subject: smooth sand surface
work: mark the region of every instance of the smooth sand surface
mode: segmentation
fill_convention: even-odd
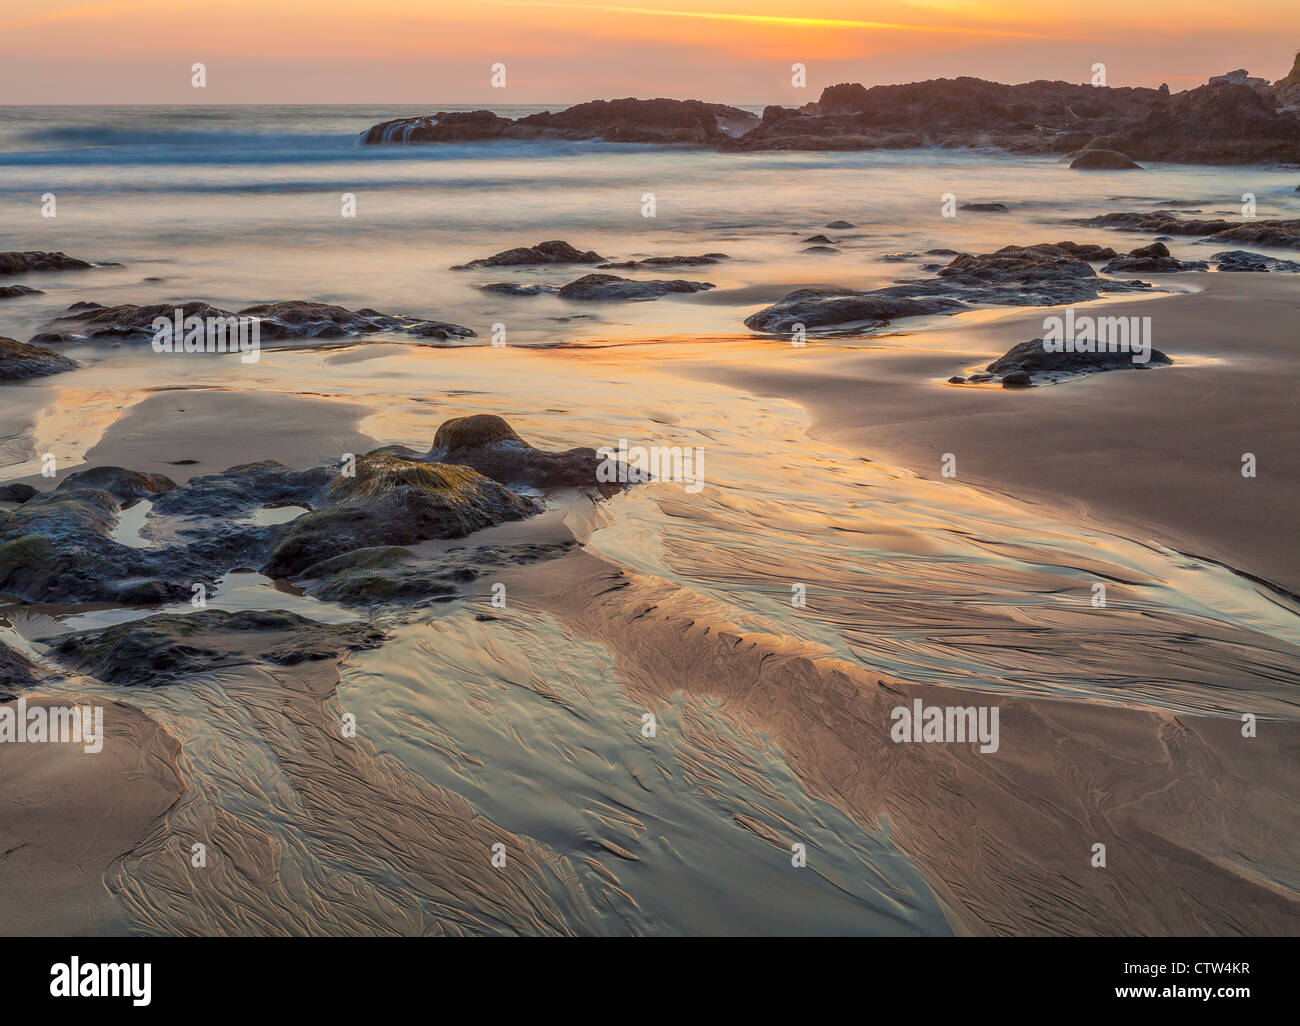
[[[104,883],[112,865],[139,845],[185,789],[177,763],[180,743],[147,714],[128,704],[77,699],[83,704],[102,705],[105,736],[102,751],[87,754],[82,745],[69,743],[2,743],[0,747],[0,889],[7,897],[0,905],[0,934],[58,936],[128,932],[124,922]],[[28,706],[68,705],[70,700],[24,694]]]
[[[1172,274],[1178,286],[1204,288],[1202,293],[1090,304],[1077,312],[1105,316],[1150,316],[1153,345],[1175,359],[1175,367],[1103,373],[1080,380],[1026,390],[946,385],[947,377],[990,362],[1021,341],[1043,336],[1043,317],[1061,310],[979,312],[916,334],[874,338],[851,350],[812,342],[802,349],[774,341],[736,351],[726,359],[682,365],[682,370],[760,394],[794,399],[814,415],[813,435],[938,480],[944,453],[957,457],[957,480],[1051,507],[1052,515],[1213,559],[1300,593],[1300,452],[1294,441],[1300,418],[1300,277],[1292,274]],[[1258,477],[1242,477],[1242,454],[1254,453]]]

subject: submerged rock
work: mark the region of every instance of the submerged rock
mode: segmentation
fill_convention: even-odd
[[[552,265],[563,264],[594,264],[606,262],[608,259],[593,251],[581,251],[562,240],[553,240],[540,243],[532,247],[519,247],[500,252],[489,257],[471,261],[466,264],[453,266],[453,270],[473,269],[482,267]]]
[[[104,306],[85,302],[74,304],[51,325],[51,330],[37,336],[33,341],[52,343],[105,341],[150,342],[155,336],[154,321],[161,318],[173,323],[179,310],[182,319],[198,318],[229,323],[232,318],[257,318],[259,336],[262,340],[351,338],[381,332],[407,334],[425,338],[476,338],[474,330],[459,325],[386,314],[370,309],[354,311],[335,305],[298,300],[253,305],[234,313],[203,303]]]
[[[1273,219],[1239,222],[1216,219],[1182,219],[1175,212],[1163,210],[1148,212],[1112,212],[1077,222],[1085,226],[1115,228],[1168,236],[1203,236],[1205,242],[1231,242],[1270,246],[1280,248],[1300,248],[1300,219]]]
[[[1125,154],[1111,150],[1101,149],[1086,149],[1074,158],[1069,166],[1073,169],[1092,170],[1122,170],[1141,169],[1141,165]]]
[[[45,294],[40,290],[26,286],[18,285],[0,287],[0,299],[7,299],[23,297],[23,296]]]
[[[1114,254],[1114,250],[1066,243],[1006,247],[991,254],[959,254],[932,279],[905,281],[893,286],[866,292],[839,288],[802,288],[747,318],[744,323],[753,330],[787,336],[801,325],[806,329],[833,329],[848,334],[881,327],[901,317],[956,313],[974,304],[1005,305],[1058,305],[1096,299],[1101,292],[1149,289],[1149,283],[1100,278],[1087,260]]]
[[[585,301],[650,301],[673,293],[692,293],[716,288],[713,283],[682,280],[632,280],[613,275],[592,273],[584,276],[560,288],[556,294],[561,298]]]
[[[999,202],[977,202],[963,204],[957,209],[973,212],[1010,212],[1006,204]]]
[[[601,264],[598,269],[632,269],[647,267],[700,266],[716,264],[729,258],[727,254],[721,253],[709,253],[704,255],[656,257],[612,263]]]
[[[0,337],[0,381],[21,380],[52,375],[75,369],[81,366],[77,361],[40,346],[24,343],[5,337]]]
[[[93,265],[85,261],[70,257],[63,252],[23,251],[0,252],[0,275],[15,275],[33,272],[80,270],[91,269]]]

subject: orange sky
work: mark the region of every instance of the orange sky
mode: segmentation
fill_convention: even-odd
[[[902,82],[964,74],[1011,82],[1043,78],[1088,82],[1094,62],[1106,63],[1109,84],[1187,87],[1239,66],[1271,79],[1285,74],[1300,43],[1300,4],[1292,0],[1258,0],[1234,6],[1218,0],[1079,0],[1068,5],[1037,0],[603,0],[594,3],[521,0],[0,0],[0,104],[318,102],[455,104],[560,103],[624,95],[690,97],[737,103],[803,103],[837,81]],[[192,89],[190,67],[199,60],[207,65],[207,89]],[[790,67],[795,61],[807,65],[807,89],[792,88]],[[498,61],[507,65],[507,88],[491,88],[491,66]]]

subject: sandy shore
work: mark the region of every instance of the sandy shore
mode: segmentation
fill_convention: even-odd
[[[963,316],[920,333],[871,339],[850,351],[811,343],[802,349],[772,342],[757,353],[750,347],[681,368],[755,393],[794,399],[810,410],[815,420],[812,435],[938,480],[943,453],[956,455],[958,480],[1046,506],[1055,519],[1090,523],[1104,530],[1216,560],[1300,593],[1300,548],[1295,511],[1300,507],[1300,450],[1293,444],[1297,421],[1296,306],[1300,283],[1289,275],[1189,273],[1170,277],[1202,293],[1092,304],[1106,316],[1151,316],[1153,344],[1177,361],[1173,368],[1099,374],[1083,380],[1023,391],[946,385],[947,377],[990,362],[1019,342],[1043,336],[1043,311],[992,311]],[[1246,480],[1241,473],[1243,453],[1255,453],[1259,476]]]
[[[102,752],[87,753],[82,745],[67,743],[0,743],[0,890],[8,897],[0,903],[0,935],[97,935],[129,932],[127,924],[103,883],[115,863],[138,847],[186,789],[177,764],[179,741],[138,708],[117,702],[96,702],[103,707],[104,736]],[[69,704],[66,698],[45,698],[30,692],[24,696],[28,707]]]

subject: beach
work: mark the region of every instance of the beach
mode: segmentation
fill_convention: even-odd
[[[0,690],[107,706],[110,742],[100,763],[57,745],[1,746],[0,885],[0,933],[195,935],[1285,935],[1300,925],[1300,657],[1295,273],[1103,273],[1103,282],[1149,284],[1059,304],[982,302],[796,340],[743,323],[797,289],[933,285],[956,255],[1068,240],[1129,252],[1150,234],[1078,223],[1109,211],[1163,209],[1234,218],[1247,187],[1270,218],[1298,216],[1293,170],[1154,164],[1139,179],[1081,178],[1054,158],[960,150],[724,154],[635,144],[512,142],[365,152],[355,138],[393,110],[273,108],[214,112],[215,146],[160,110],[146,131],[94,153],[77,110],[16,111],[3,130],[7,214],[51,178],[66,213],[50,226],[8,220],[0,249],[61,251],[105,266],[21,277],[44,291],[0,304],[0,334],[49,346],[81,367],[0,386],[0,481],[42,494],[0,504],[8,543],[51,538],[41,559],[0,549],[0,640],[15,662]],[[115,323],[113,338],[66,316],[75,302],[243,309],[291,299],[393,318],[350,334],[266,335],[255,363],[230,353],[159,353]],[[970,380],[1065,307],[1150,320],[1151,342],[1173,362],[1015,388]],[[557,291],[599,265],[460,265],[561,238],[607,263],[720,253],[712,262],[614,270],[631,279],[711,284],[645,301],[580,301]],[[997,710],[998,745],[899,743],[890,723],[913,705]],[[626,445],[697,452],[693,475],[595,488],[588,467]],[[939,198],[952,191],[1010,209],[944,216]],[[1181,236],[1168,245],[1181,260],[1207,259],[1218,249]],[[139,131],[140,112],[118,111],[105,131]],[[429,464],[475,470],[428,484]],[[356,219],[339,215],[343,192],[358,198]]]

